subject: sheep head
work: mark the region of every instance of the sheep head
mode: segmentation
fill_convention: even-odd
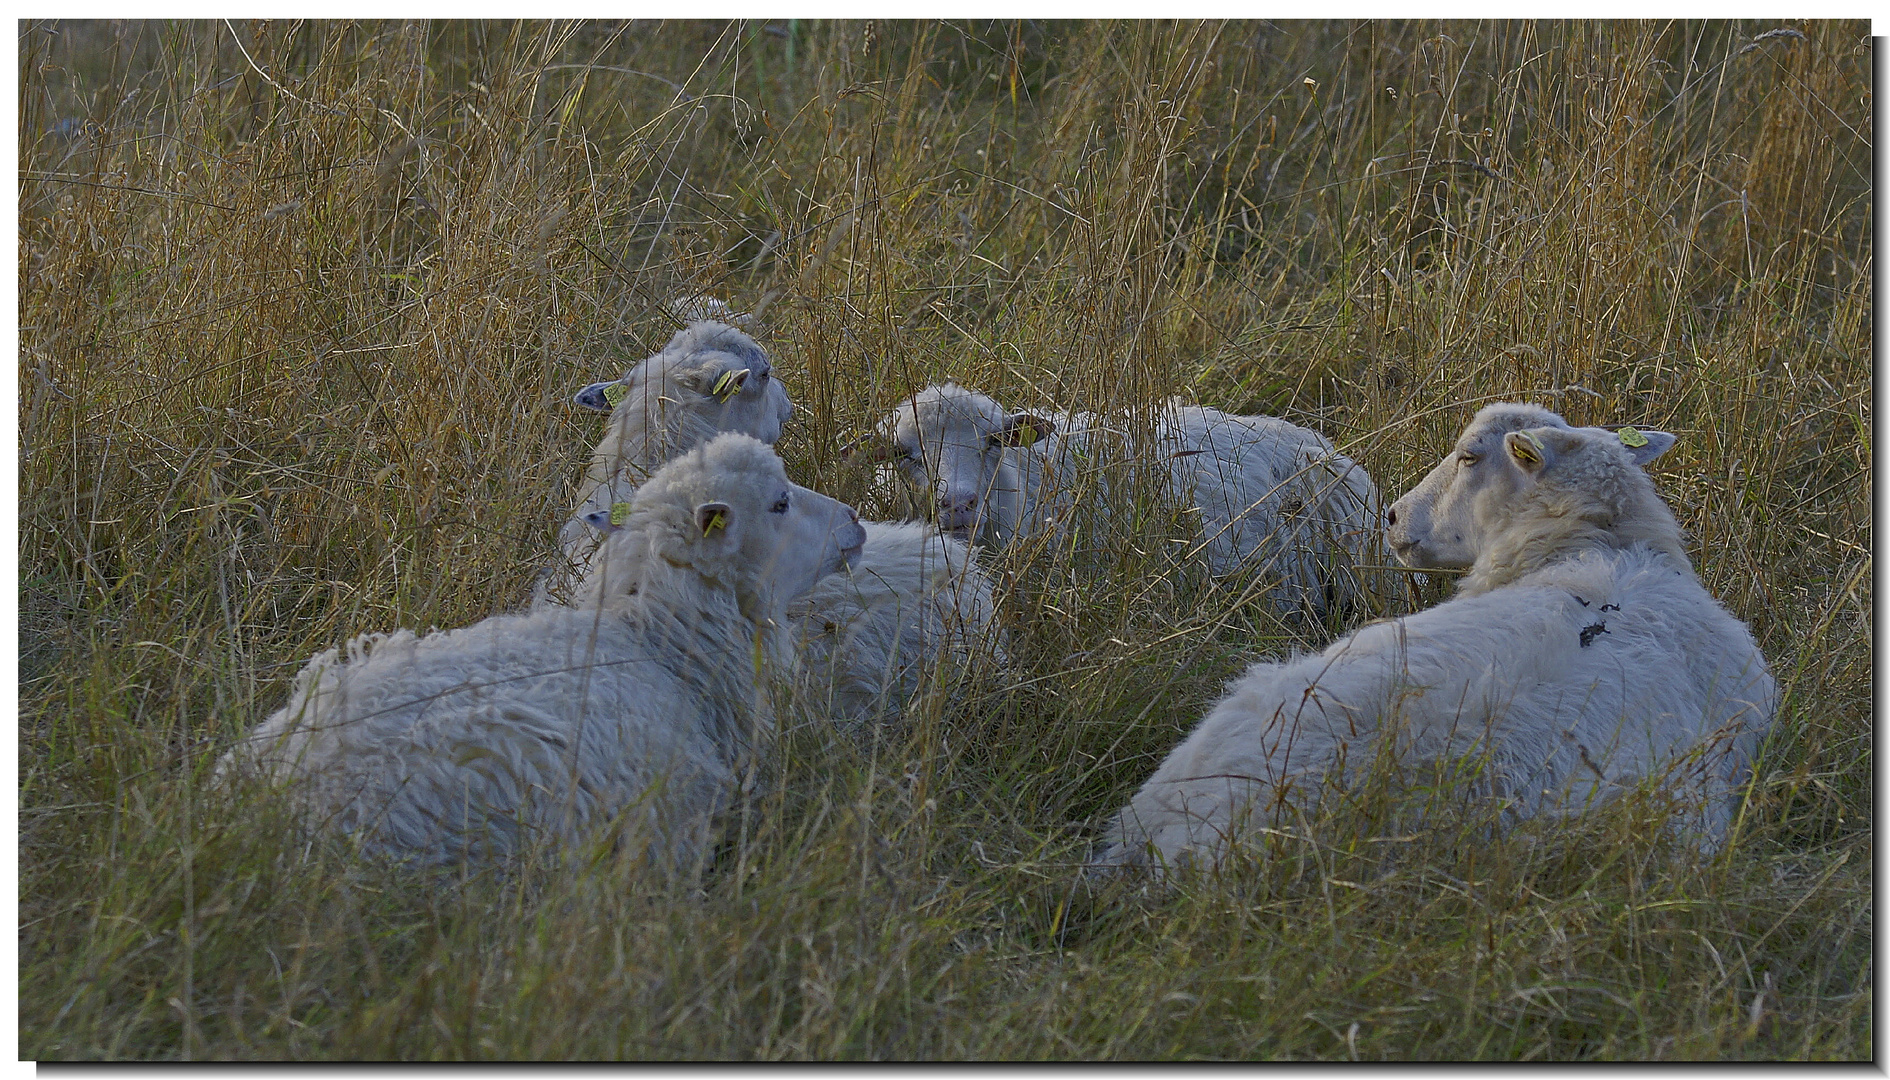
[[[1569,427],[1560,416],[1536,405],[1494,404],[1479,411],[1459,437],[1451,452],[1414,487],[1387,510],[1386,540],[1404,564],[1421,568],[1466,568],[1473,564],[1478,550],[1474,527],[1477,502],[1500,503],[1517,477],[1501,467],[1499,450],[1506,434],[1532,428]]]
[[[1032,413],[1011,413],[987,397],[949,382],[922,390],[881,421],[874,435],[848,447],[850,458],[892,463],[915,491],[930,494],[941,530],[960,539],[1002,546],[1010,540],[1017,529],[1023,503],[1020,480],[1005,452],[1029,448],[1057,433],[1055,421]]]
[[[1572,544],[1595,542],[1616,546],[1645,541],[1685,559],[1674,520],[1642,469],[1676,444],[1673,435],[1655,430],[1572,428],[1558,416],[1533,405],[1495,405],[1483,409],[1460,437],[1452,453],[1388,511],[1387,539],[1402,562],[1418,568],[1470,568],[1482,588],[1541,564],[1555,552]]]
[[[583,408],[610,413],[662,433],[661,458],[675,455],[722,431],[739,431],[771,444],[778,440],[793,408],[784,389],[773,376],[768,354],[748,334],[719,322],[699,322],[677,333],[663,350],[631,368],[621,379],[589,384],[576,393],[572,401]]]
[[[778,456],[764,443],[741,433],[725,433],[667,464],[636,492],[615,531],[608,536],[580,593],[591,602],[603,604],[634,591],[649,593],[652,574],[671,576],[678,570],[735,593],[744,611],[759,621],[773,617],[825,575],[845,567],[858,555],[865,536],[851,507],[788,481]]]

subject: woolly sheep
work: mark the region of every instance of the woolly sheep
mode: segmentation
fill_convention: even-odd
[[[661,864],[687,866],[702,856],[714,816],[730,802],[746,765],[773,729],[770,676],[793,669],[793,635],[783,628],[787,606],[857,555],[864,536],[850,507],[789,482],[772,449],[747,435],[725,433],[661,469],[637,492],[625,526],[606,540],[571,606],[496,616],[457,631],[365,635],[315,658],[297,678],[289,701],[224,758],[223,773],[246,767],[292,784],[291,796],[313,823],[356,838],[366,852],[428,864],[507,859],[539,843],[569,844],[616,825]]]
[[[1416,566],[1472,565],[1455,598],[1415,615],[1372,624],[1317,654],[1251,666],[1116,817],[1101,863],[1213,862],[1245,822],[1260,823],[1286,805],[1306,805],[1325,785],[1354,779],[1381,751],[1406,764],[1487,755],[1486,794],[1504,799],[1511,817],[1572,813],[1649,780],[1663,780],[1682,801],[1682,818],[1707,847],[1722,841],[1736,803],[1735,791],[1774,712],[1774,685],[1748,629],[1706,594],[1684,554],[1676,521],[1641,468],[1675,442],[1667,433],[1574,429],[1532,406],[1500,405],[1479,412],[1451,455],[1399,504],[1399,553]],[[1448,534],[1408,532],[1412,506],[1425,498]]]
[[[777,441],[793,408],[762,347],[744,332],[719,322],[702,321],[678,331],[661,351],[631,367],[622,378],[589,384],[575,394],[573,401],[584,408],[611,414],[604,434],[595,448],[581,490],[580,504],[559,532],[563,564],[550,570],[534,589],[534,607],[559,601],[583,575],[598,538],[583,524],[586,516],[627,500],[630,492],[665,462],[723,431],[742,432],[770,444]]]
[[[1276,418],[1237,416],[1207,408],[1170,403],[1159,416],[1153,456],[1165,464],[1171,496],[1199,510],[1199,554],[1216,576],[1260,568],[1280,575],[1269,596],[1286,609],[1318,612],[1350,600],[1357,588],[1350,565],[1362,555],[1376,529],[1378,494],[1368,475],[1321,435]],[[920,391],[881,422],[874,436],[859,447],[871,460],[892,461],[916,489],[932,494],[941,530],[998,548],[1061,526],[1073,509],[1075,481],[1100,425],[1093,413],[1012,413],[984,395],[949,382]]]

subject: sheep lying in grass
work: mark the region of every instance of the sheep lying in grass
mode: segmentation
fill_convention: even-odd
[[[794,668],[794,634],[784,629],[787,606],[857,555],[864,536],[850,507],[790,483],[771,448],[743,434],[724,434],[664,467],[637,492],[624,526],[606,540],[571,606],[496,616],[457,631],[366,635],[319,656],[298,676],[290,700],[225,757],[221,770],[249,767],[292,784],[293,796],[314,824],[354,837],[370,852],[432,864],[507,858],[539,844],[571,843],[613,825],[627,844],[648,843],[656,860],[685,866],[702,855],[713,816],[730,801],[746,763],[773,726],[769,679]]]
[[[1532,406],[1497,405],[1481,411],[1448,457],[1396,507],[1393,540],[1401,556],[1417,567],[1471,566],[1454,599],[1412,616],[1371,624],[1319,654],[1252,666],[1117,816],[1104,863],[1214,861],[1245,822],[1262,823],[1286,805],[1305,805],[1325,785],[1355,778],[1381,754],[1406,765],[1469,757],[1483,766],[1481,790],[1504,800],[1512,817],[1573,812],[1649,780],[1665,781],[1686,809],[1681,818],[1710,846],[1722,840],[1753,753],[1774,712],[1774,686],[1748,629],[1710,598],[1693,573],[1672,515],[1641,468],[1674,444],[1666,432],[1575,428]]]
[[[595,448],[584,482],[580,506],[562,528],[559,541],[565,564],[547,573],[534,590],[534,607],[560,601],[583,576],[598,540],[583,519],[627,499],[630,492],[665,462],[723,431],[742,432],[772,445],[778,438],[793,408],[762,347],[742,331],[718,322],[697,322],[676,333],[662,351],[634,365],[622,378],[587,385],[573,397],[578,406],[611,414],[604,435]]]
[[[1321,435],[1275,418],[1237,416],[1206,408],[1169,404],[1158,419],[1157,442],[1149,453],[1165,467],[1172,497],[1198,510],[1198,553],[1216,576],[1256,570],[1279,577],[1269,596],[1285,609],[1318,612],[1350,601],[1357,587],[1351,564],[1362,554],[1377,526],[1377,492],[1368,475]],[[858,447],[870,460],[892,461],[916,489],[932,494],[942,530],[998,548],[1061,526],[1073,509],[1074,491],[1098,425],[1092,413],[1011,413],[988,397],[948,382],[920,391],[880,423],[876,435]]]

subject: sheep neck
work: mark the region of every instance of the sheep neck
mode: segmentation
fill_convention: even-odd
[[[1678,527],[1666,505],[1650,491],[1625,513],[1571,512],[1566,506],[1536,505],[1518,516],[1480,553],[1469,574],[1460,583],[1456,594],[1466,596],[1488,592],[1556,563],[1572,559],[1587,551],[1618,551],[1640,544],[1667,556],[1690,574],[1692,567],[1681,542]]]
[[[671,659],[665,663],[673,675],[691,686],[708,706],[710,723],[718,728],[718,745],[743,746],[755,735],[772,731],[774,718],[769,684],[794,670],[796,659],[794,637],[785,631],[784,606],[764,591],[752,593],[702,574],[697,568],[653,554],[616,565],[634,584],[634,592],[614,598],[607,606],[641,629],[646,642],[657,652]]]
[[[593,458],[587,477],[593,490],[619,476],[623,476],[639,484],[672,458],[713,437],[719,430],[707,418],[659,399],[652,403],[639,402],[638,407],[628,407],[630,398],[611,415],[609,427]]]
[[[1075,479],[1075,465],[1070,456],[1086,449],[1091,415],[1086,413],[1051,413],[1057,432],[1026,447],[1010,447],[1002,456],[988,498],[994,508],[992,545],[1000,548],[1020,539],[1030,537],[1059,515],[1059,510],[1071,499],[1070,488]]]

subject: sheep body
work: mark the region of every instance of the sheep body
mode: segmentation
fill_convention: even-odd
[[[1350,565],[1364,552],[1376,528],[1378,492],[1366,472],[1319,434],[1276,418],[1242,416],[1171,402],[1157,416],[1155,442],[1149,454],[1160,463],[1166,495],[1199,511],[1197,552],[1215,576],[1263,568],[1279,575],[1271,597],[1289,609],[1319,611],[1352,598],[1358,589]],[[990,398],[948,382],[918,392],[879,425],[876,456],[895,463],[915,487],[933,494],[942,530],[998,548],[1061,527],[1074,507],[1076,482],[1102,431],[1090,413],[1011,413]]]
[[[1102,862],[1178,864],[1218,855],[1243,826],[1314,798],[1328,785],[1346,783],[1382,754],[1406,764],[1484,755],[1483,793],[1503,799],[1514,817],[1571,812],[1653,778],[1664,781],[1693,815],[1686,820],[1709,845],[1722,838],[1731,818],[1733,795],[1774,712],[1774,685],[1749,630],[1706,593],[1679,548],[1678,528],[1649,480],[1611,432],[1544,426],[1507,432],[1487,461],[1518,474],[1465,481],[1483,494],[1477,565],[1456,598],[1427,611],[1367,626],[1319,653],[1251,667],[1116,817]],[[1534,467],[1510,457],[1518,441]]]
[[[1367,472],[1319,433],[1274,417],[1233,415],[1209,408],[1174,404],[1163,417],[1162,448],[1175,464],[1178,488],[1184,488],[1199,508],[1202,554],[1211,573],[1221,576],[1257,568],[1279,576],[1268,597],[1282,609],[1321,612],[1353,603],[1360,591],[1356,566],[1377,530],[1379,496]]]
[[[799,632],[804,687],[811,698],[847,718],[869,718],[903,706],[917,694],[920,676],[929,668],[948,660],[962,667],[984,657],[1004,662],[1004,644],[996,626],[992,584],[970,546],[923,524],[864,521],[863,553],[846,572],[826,577],[788,611]]]
[[[669,465],[639,491],[627,526],[607,540],[575,606],[496,616],[461,630],[366,635],[316,657],[297,678],[289,701],[224,758],[220,770],[250,769],[292,784],[290,797],[316,825],[358,838],[365,851],[433,864],[508,858],[538,843],[571,843],[614,821],[662,862],[686,864],[700,855],[714,816],[732,799],[740,772],[773,725],[768,681],[793,668],[793,636],[777,627],[788,603],[856,554],[862,535],[849,507],[788,483],[772,451],[743,435],[725,435]]]

